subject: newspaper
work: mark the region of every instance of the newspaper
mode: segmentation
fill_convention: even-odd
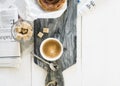
[[[16,61],[20,58],[20,43],[19,43],[13,39],[11,31],[11,28],[15,21],[16,22],[18,19],[18,15],[17,8],[14,6],[9,6],[11,7],[7,8],[0,9],[0,67],[2,66],[6,66],[6,64],[8,68],[11,64],[15,64],[13,65],[16,66],[15,63],[19,62],[20,61]]]

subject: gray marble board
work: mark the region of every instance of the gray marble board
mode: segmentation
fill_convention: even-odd
[[[76,30],[76,25],[77,9],[77,0],[68,0],[67,3],[67,9],[61,17],[54,19],[36,19],[34,22],[34,53],[42,58],[41,53],[40,55],[39,47],[42,41],[47,38],[49,37],[53,37],[58,39],[62,42],[64,49],[64,51],[62,57],[57,61],[56,61],[61,67],[61,69],[62,71],[68,68],[74,64],[76,63],[77,54],[76,47],[77,47],[76,44],[77,38],[76,33],[77,35]],[[50,30],[49,34],[45,34],[43,38],[41,39],[36,35],[41,31],[42,33],[42,30],[44,27],[48,27]],[[48,65],[47,65],[44,63],[40,61],[36,58],[34,58],[34,62],[41,67],[47,70]]]

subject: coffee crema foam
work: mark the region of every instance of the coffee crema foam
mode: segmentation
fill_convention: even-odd
[[[42,52],[43,50],[44,55],[45,55],[50,58],[54,58],[58,56],[59,55],[61,51],[61,47],[59,43],[55,40],[48,40],[50,41],[46,41],[43,45]]]

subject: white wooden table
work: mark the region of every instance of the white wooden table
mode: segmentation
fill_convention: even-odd
[[[120,86],[120,66],[119,68],[120,62],[120,4],[119,6],[120,1],[116,0],[98,0],[97,5],[95,10],[85,15],[81,18],[79,15],[78,19],[78,23],[77,26],[78,26],[77,30],[78,36],[78,44],[77,48],[78,52],[77,64],[73,66],[65,71],[63,73],[65,80],[65,86]],[[19,68],[0,68],[0,86],[44,86],[44,80],[46,76],[46,72],[41,68],[34,64],[33,59],[30,55],[30,50],[31,52],[32,44],[29,48],[25,49],[23,53],[22,54],[22,60],[21,64]]]
[[[82,19],[82,85],[80,86],[120,86],[120,4],[119,6],[120,1],[118,0],[98,0],[98,4],[95,10],[89,14],[84,16]]]

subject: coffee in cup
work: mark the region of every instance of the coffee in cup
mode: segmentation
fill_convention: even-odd
[[[45,59],[49,61],[54,61],[60,58],[63,52],[63,47],[61,43],[58,39],[54,38],[48,38],[46,39],[41,43],[40,48],[40,52],[44,59]]]

